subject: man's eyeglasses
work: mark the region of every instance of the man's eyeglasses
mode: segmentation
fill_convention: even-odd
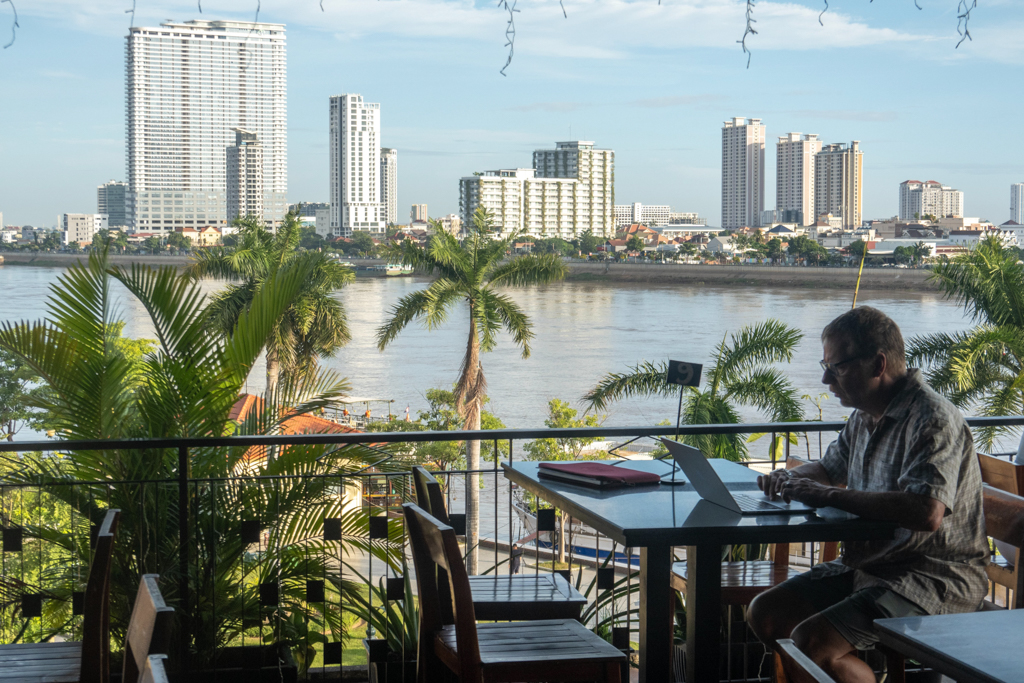
[[[834,376],[839,376],[839,373],[836,372],[839,367],[854,361],[863,359],[869,356],[862,355],[853,357],[840,361],[834,363],[830,363],[823,360],[819,361],[820,365],[824,372],[832,374]]]

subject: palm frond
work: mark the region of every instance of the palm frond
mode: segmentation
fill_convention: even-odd
[[[494,267],[487,278],[492,285],[505,285],[515,287],[549,283],[563,279],[568,272],[565,264],[561,257],[554,254],[542,254],[538,255],[525,255],[512,258]]]
[[[667,384],[667,361],[656,364],[645,361],[632,367],[625,373],[608,373],[582,399],[588,406],[587,410],[605,410],[614,402],[628,398],[635,397],[670,396],[675,394],[677,390],[676,386]]]

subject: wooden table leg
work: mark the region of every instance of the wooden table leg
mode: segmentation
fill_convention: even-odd
[[[671,563],[671,546],[655,546],[640,549],[640,623],[640,660],[639,683],[663,683],[673,680],[672,669],[673,635],[671,626],[673,606],[670,583]]]
[[[719,663],[721,620],[721,546],[704,544],[697,546],[687,546],[687,557],[686,611],[687,621],[686,661],[686,681],[719,681]]]

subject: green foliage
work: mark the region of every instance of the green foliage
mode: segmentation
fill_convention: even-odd
[[[428,405],[427,411],[418,411],[418,420],[407,422],[403,419],[372,423],[368,427],[368,431],[391,432],[420,431],[454,431],[463,429],[463,421],[457,412],[454,391],[436,388],[426,390]],[[412,442],[395,446],[399,451],[409,454],[417,463],[436,470],[461,470],[466,468],[465,442],[459,441],[442,442]],[[485,408],[490,399],[484,396],[480,429],[485,430],[505,429],[506,425],[495,415]],[[497,442],[496,451],[493,443],[488,443],[486,448],[481,449],[481,455],[485,460],[492,461],[496,458],[508,458],[509,446],[507,442]]]
[[[168,248],[176,249],[180,251],[190,251],[192,248],[192,241],[182,233],[174,231],[168,234],[166,238],[166,244]]]
[[[163,483],[178,477],[178,450],[152,448],[63,451],[56,445],[57,457],[29,453],[5,475],[5,484],[38,492],[34,503],[12,522],[24,526],[33,548],[47,550],[52,558],[23,579],[7,572],[0,580],[0,620],[10,625],[20,603],[8,597],[27,592],[46,592],[44,618],[20,637],[45,640],[72,628],[71,595],[83,586],[89,559],[88,528],[99,521],[108,507],[122,510],[111,575],[111,636],[121,643],[141,573],[159,573],[161,589],[180,621],[187,617],[191,626],[190,646],[201,664],[245,633],[291,643],[299,623],[338,638],[342,627],[340,613],[305,604],[305,580],[311,576],[327,577],[328,605],[355,589],[326,558],[337,552],[369,552],[395,567],[399,564],[402,531],[395,521],[386,540],[368,540],[368,513],[360,507],[344,508],[337,481],[380,461],[380,454],[362,447],[286,446],[269,453],[242,448],[200,447],[189,449],[187,465],[192,481],[188,511],[179,508],[177,487]],[[299,259],[280,268],[255,295],[227,338],[209,326],[198,286],[179,278],[174,267],[154,268],[136,264],[130,270],[109,267],[103,252],[90,255],[88,266],[72,266],[52,287],[44,319],[36,323],[0,324],[0,347],[25,362],[49,389],[35,404],[48,412],[59,433],[73,440],[124,440],[219,436],[234,429],[237,434],[277,434],[288,417],[317,410],[337,399],[348,387],[332,373],[296,379],[270,395],[237,427],[228,419],[231,409],[272,328],[302,288],[315,264]],[[118,340],[120,329],[111,288],[116,280],[148,313],[158,338],[155,348]],[[320,535],[323,517],[341,518],[343,542],[328,549]],[[244,520],[260,520],[262,541],[253,547],[240,540]],[[275,608],[260,607],[259,585],[278,583],[281,599]],[[192,540],[187,551],[179,547],[178,520],[185,513]],[[188,551],[188,596],[180,594],[179,557]],[[230,480],[241,472],[268,479]],[[110,481],[137,482],[109,486]]]
[[[14,435],[24,426],[28,425],[36,429],[40,428],[45,419],[45,413],[32,409],[31,405],[38,400],[47,389],[40,385],[41,377],[23,360],[0,347],[0,427],[8,440],[13,440]]]
[[[144,240],[143,245],[147,252],[154,254],[160,253],[163,247],[160,238],[152,235]]]
[[[859,262],[867,248],[867,244],[865,241],[858,239],[851,244],[848,248],[849,253]]]
[[[789,239],[788,253],[809,263],[816,263],[827,260],[828,252],[815,241],[803,235],[799,235]]]
[[[325,245],[325,241],[322,236],[317,233],[315,227],[300,227],[300,240],[299,247],[308,250],[319,250]]]
[[[950,261],[935,264],[930,280],[938,284],[945,297],[958,303],[978,325],[969,331],[953,333],[942,332],[914,337],[908,345],[908,364],[924,366],[929,383],[961,409],[974,409],[986,416],[1016,415],[1024,413],[1024,265],[1019,261],[1016,249],[1004,247],[996,238],[988,238],[975,249]],[[977,429],[979,445],[990,450],[998,436],[1009,432],[1010,428]]]
[[[770,239],[766,246],[766,256],[774,262],[782,261],[781,260],[783,256],[782,245],[782,240],[777,237]]]
[[[604,451],[585,453],[588,446],[599,440],[596,438],[578,438],[538,439],[527,443],[524,448],[532,460],[566,460],[597,459],[608,456]],[[549,412],[548,417],[545,421],[545,426],[556,429],[571,428],[599,427],[606,417],[589,414],[577,419],[577,411],[566,402],[555,398],[548,402]]]
[[[364,597],[360,592],[353,592],[346,596],[346,609],[387,640],[389,648],[392,652],[413,654],[417,652],[419,619],[418,599],[414,596],[411,575],[403,559],[402,572],[404,590],[403,596],[398,605],[387,599],[385,579],[381,578],[377,587],[356,569],[345,563],[346,567],[360,579],[369,588],[368,595]]]
[[[595,253],[598,247],[603,244],[603,240],[594,235],[592,230],[588,229],[579,235],[575,242],[579,250],[583,254],[588,254]]]
[[[796,390],[786,376],[772,365],[791,361],[793,353],[802,336],[799,331],[779,321],[770,319],[764,323],[746,326],[722,341],[717,347],[713,362],[706,371],[704,388],[684,387],[682,422],[686,424],[733,424],[741,422],[736,405],[752,406],[762,412],[769,421],[799,421],[802,417],[802,410],[796,397]],[[615,401],[634,396],[676,396],[681,388],[666,383],[667,363],[642,362],[625,373],[608,373],[583,399],[592,409],[603,410]],[[746,460],[747,450],[743,437],[733,434],[687,436],[683,440],[701,450],[706,456],[734,460]]]
[[[643,251],[645,245],[643,240],[637,235],[632,235],[627,239],[626,244],[627,250],[636,252]]]
[[[355,278],[352,271],[340,265],[326,253],[298,251],[302,228],[295,214],[289,212],[276,235],[269,232],[257,217],[236,220],[238,241],[235,247],[216,247],[199,251],[185,270],[183,278],[195,282],[206,277],[226,279],[230,283],[213,296],[207,310],[210,323],[224,335],[230,336],[241,315],[248,310],[253,300],[281,271],[301,264],[308,276],[285,311],[277,320],[266,340],[268,390],[273,391],[280,373],[314,373],[319,358],[331,356],[351,339],[345,311],[333,294]]]
[[[377,250],[377,246],[368,232],[364,231],[354,231],[348,243],[343,243],[342,249],[345,254],[355,254],[367,256],[373,256]]]

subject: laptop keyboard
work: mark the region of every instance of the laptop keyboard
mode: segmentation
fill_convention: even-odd
[[[754,512],[762,510],[776,510],[785,506],[777,502],[768,501],[764,496],[752,496],[741,494],[733,494],[734,499],[742,511],[750,512]]]

